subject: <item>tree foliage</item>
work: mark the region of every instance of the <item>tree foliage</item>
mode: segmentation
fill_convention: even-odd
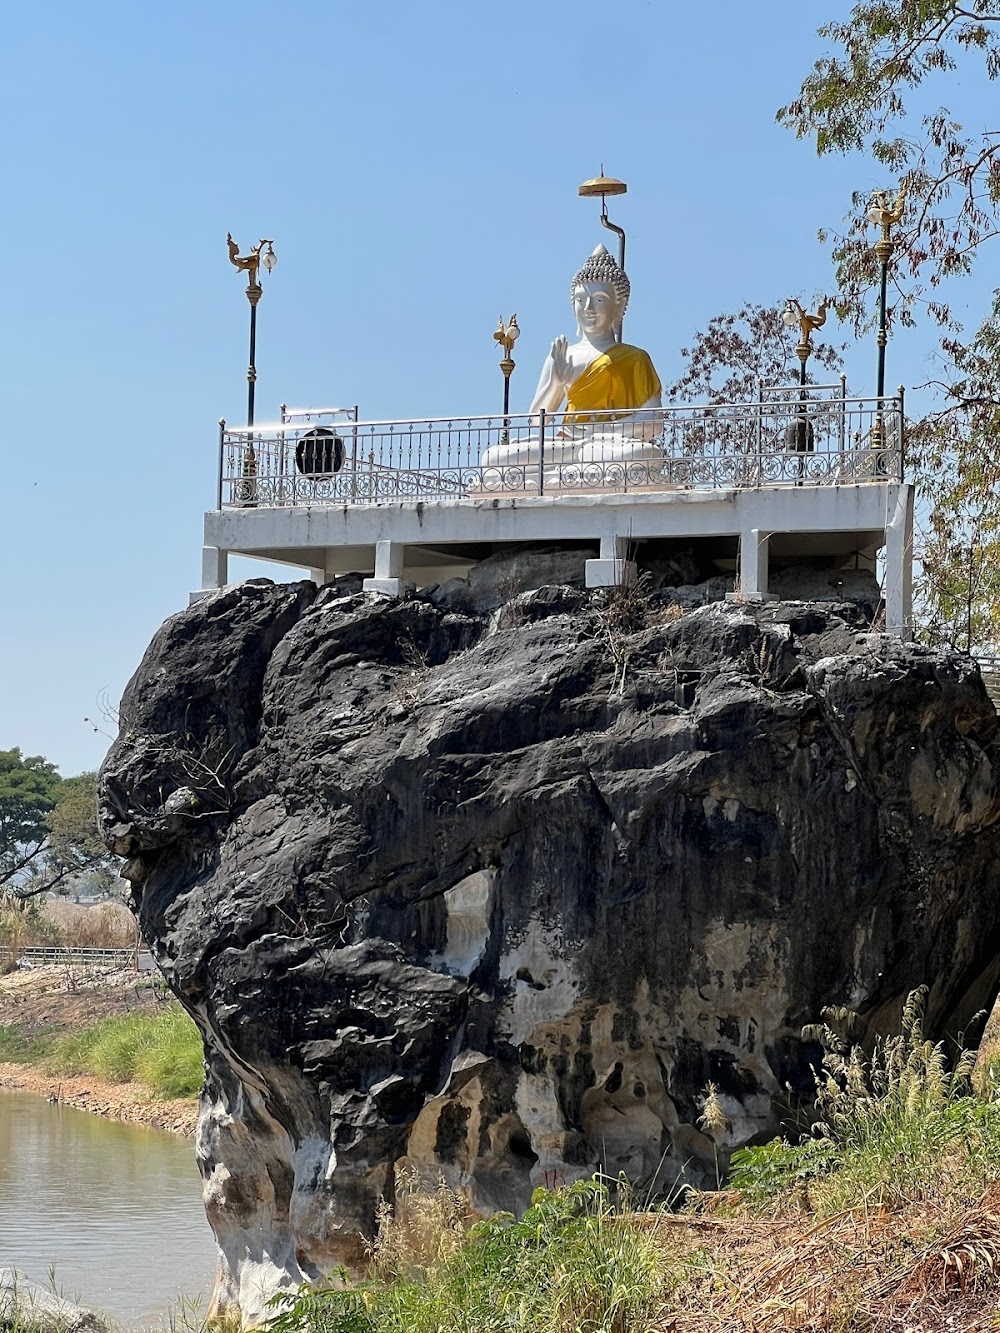
[[[704,330],[696,333],[690,346],[680,349],[685,362],[680,377],[666,389],[670,401],[687,402],[703,398],[711,404],[751,402],[756,399],[762,383],[765,387],[797,382],[799,364],[794,353],[796,338],[782,323],[783,306],[764,306],[748,303],[733,314],[720,314],[709,320]],[[822,340],[814,344],[811,361],[832,375],[840,372],[843,362],[839,347]]]
[[[857,0],[847,18],[819,29],[830,50],[815,63],[794,100],[778,111],[778,120],[813,142],[819,154],[862,152],[885,169],[887,192],[905,185],[907,206],[896,232],[889,320],[912,326],[923,316],[938,330],[937,370],[927,386],[935,391],[934,408],[909,431],[907,457],[932,511],[916,553],[922,570],[918,593],[923,629],[929,637],[995,653],[1000,643],[1000,601],[995,573],[1000,546],[996,439],[1000,417],[1000,293],[989,294],[974,317],[980,322],[969,332],[958,321],[952,280],[970,275],[985,243],[1000,234],[1000,125],[980,124],[969,130],[937,96],[975,98],[977,121],[991,101],[987,89],[1000,73],[1000,1],[991,0]],[[876,319],[872,288],[878,279],[878,264],[866,215],[869,195],[857,192],[843,232],[831,234],[841,314],[852,317],[859,331]]]
[[[776,115],[800,137],[813,137],[818,154],[858,151],[873,156],[892,179],[887,185],[902,181],[908,189],[908,210],[900,225],[897,275],[900,318],[912,323],[914,306],[921,298],[938,324],[951,325],[953,313],[937,292],[945,278],[969,273],[981,243],[1000,233],[1000,131],[988,127],[969,134],[943,105],[909,122],[908,97],[930,77],[956,73],[963,58],[962,76],[975,75],[968,62],[978,62],[980,76],[988,82],[1000,74],[1000,9],[996,0],[860,0],[846,21],[827,24],[818,34],[833,45],[834,52],[819,59],[803,83],[798,97]],[[868,292],[878,273],[865,211],[869,197],[856,193],[846,233],[836,238],[835,255],[840,295],[857,318],[864,318]]]
[[[96,877],[97,887],[106,888],[113,877],[112,858],[102,842],[97,823],[96,774],[87,773],[68,779],[61,778],[54,765],[39,756],[23,756],[18,748],[0,752],[0,897],[23,900],[57,889],[84,874]]]

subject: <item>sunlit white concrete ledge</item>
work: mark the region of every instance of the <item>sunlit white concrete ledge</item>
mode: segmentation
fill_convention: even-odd
[[[788,559],[800,544],[803,555],[862,556],[869,561],[884,547],[886,622],[888,632],[901,635],[910,621],[913,508],[913,486],[895,481],[868,481],[858,484],[603,493],[518,494],[403,501],[370,505],[246,506],[209,511],[205,519],[202,592],[226,585],[229,555],[238,554],[308,569],[319,582],[348,571],[371,572],[369,591],[399,596],[408,584],[423,585],[466,573],[471,563],[499,545],[547,542],[592,543],[601,553],[587,564],[587,584],[598,587],[630,576],[629,544],[651,539],[738,538],[738,591],[749,601],[767,596],[770,538],[782,533],[783,558]]]

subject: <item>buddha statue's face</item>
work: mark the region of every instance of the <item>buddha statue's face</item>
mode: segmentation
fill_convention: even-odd
[[[575,286],[573,294],[573,308],[581,335],[590,338],[605,338],[613,335],[620,316],[620,302],[612,285],[598,282],[581,282]]]

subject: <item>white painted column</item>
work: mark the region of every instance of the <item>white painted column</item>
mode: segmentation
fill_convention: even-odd
[[[777,600],[776,595],[768,592],[769,545],[770,532],[756,528],[744,529],[740,534],[739,555],[739,587],[732,593],[727,594],[727,601],[763,602]]]
[[[201,588],[189,594],[189,606],[209,593],[226,586],[228,579],[228,551],[217,547],[205,546],[202,549],[202,577]]]
[[[228,579],[228,551],[213,547],[202,547],[202,590],[212,590],[226,586]]]
[[[884,591],[886,633],[897,638],[910,638],[912,627],[912,583],[914,491],[913,485],[904,483],[887,487],[887,508]]]
[[[368,578],[363,581],[363,591],[398,597],[404,594],[404,570],[405,546],[401,543],[389,541],[378,541],[375,545],[375,573],[373,578]]]
[[[585,561],[585,581],[588,588],[615,586],[633,582],[636,577],[636,563],[627,559],[628,539],[613,534],[600,537],[600,558]]]

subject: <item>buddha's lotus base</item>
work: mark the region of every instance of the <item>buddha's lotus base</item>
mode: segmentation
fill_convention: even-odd
[[[516,444],[491,446],[482,453],[483,485],[489,489],[491,481],[500,486],[505,485],[503,477],[516,471],[519,477],[518,489],[524,484],[532,470],[543,464],[546,482],[558,482],[562,468],[574,468],[579,464],[638,463],[658,462],[664,458],[662,449],[655,443],[639,438],[613,433],[592,434],[574,431],[572,438],[559,438],[545,442],[543,455],[537,437],[520,441]]]
[[[633,437],[625,437],[611,433],[604,435],[595,435],[577,450],[577,458],[580,463],[593,463],[636,462],[659,461],[664,457],[663,450],[653,442]]]

